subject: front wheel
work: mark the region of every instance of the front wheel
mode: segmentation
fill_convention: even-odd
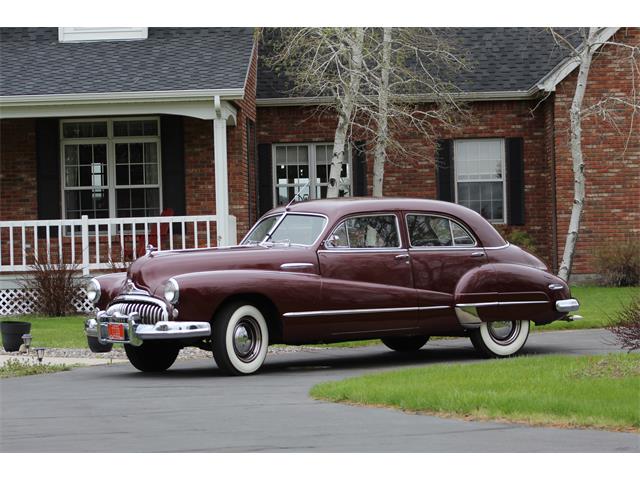
[[[524,347],[530,330],[530,322],[525,320],[520,320],[516,321],[505,321],[483,322],[479,328],[470,332],[470,339],[476,350],[482,355],[487,358],[496,358],[507,357],[515,355]]]
[[[402,352],[407,352],[416,351],[423,347],[427,342],[430,336],[407,336],[403,337],[390,337],[382,338],[381,340],[383,344],[392,350]]]
[[[125,352],[131,364],[137,369],[144,372],[161,372],[166,370],[172,366],[178,355],[180,348],[175,342],[163,340],[165,341],[145,341],[139,346],[135,346],[128,344],[124,345]]]
[[[219,368],[229,375],[247,375],[256,372],[263,364],[267,353],[269,338],[267,323],[261,311],[253,305],[236,302],[225,306],[214,317],[212,343],[214,359]]]

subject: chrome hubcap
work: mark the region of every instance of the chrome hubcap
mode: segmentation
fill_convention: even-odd
[[[493,340],[502,345],[508,345],[514,341],[518,336],[521,327],[521,323],[517,321],[498,321],[494,322],[490,322],[487,326],[489,334]]]
[[[233,344],[235,353],[240,360],[246,363],[253,361],[259,354],[262,342],[262,337],[258,323],[251,317],[242,317],[234,327],[233,338]]]

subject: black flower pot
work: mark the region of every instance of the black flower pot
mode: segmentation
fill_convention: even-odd
[[[31,322],[13,321],[2,321],[0,324],[0,328],[4,350],[10,352],[18,351],[22,343],[22,335],[30,333],[31,326]]]

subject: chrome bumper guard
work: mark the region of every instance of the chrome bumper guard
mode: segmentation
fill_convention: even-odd
[[[141,345],[144,340],[166,340],[211,336],[211,325],[207,322],[167,321],[160,321],[153,325],[141,324],[139,315],[135,312],[127,315],[116,312],[111,316],[104,311],[99,311],[95,319],[85,320],[85,332],[87,336],[96,337],[101,344],[117,343],[130,344],[136,346]],[[111,323],[123,324],[125,338],[121,340],[110,339],[108,333],[108,326]]]
[[[564,300],[560,300],[556,301],[556,311],[565,313],[576,311],[579,309],[579,302],[575,299],[568,299]]]

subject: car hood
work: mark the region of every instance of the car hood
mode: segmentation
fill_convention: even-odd
[[[316,253],[308,248],[292,247],[236,246],[206,249],[180,250],[157,252],[141,257],[131,264],[128,271],[128,278],[132,280],[135,286],[156,295],[162,295],[161,289],[169,278],[182,274],[209,271],[248,269],[269,270],[280,270],[281,264],[289,262],[308,262],[316,264]]]

